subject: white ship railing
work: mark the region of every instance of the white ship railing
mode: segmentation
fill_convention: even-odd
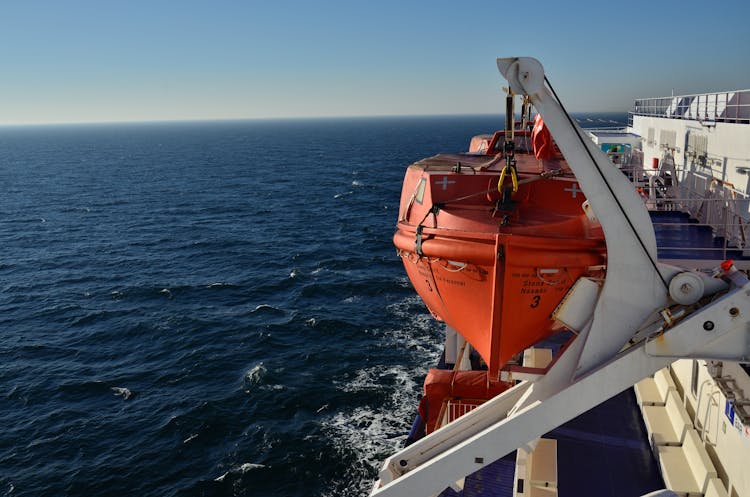
[[[444,400],[440,413],[438,417],[439,421],[436,429],[446,425],[480,406],[486,400],[476,399],[456,399],[450,398]]]
[[[640,116],[695,120],[713,122],[750,123],[750,90],[739,90],[737,91],[710,93],[690,95],[636,99],[633,109],[629,114],[629,124],[632,125],[632,119],[633,115]]]
[[[680,211],[688,214],[691,219],[685,223],[695,227],[703,226],[711,229],[712,237],[711,244],[704,246],[692,245],[688,248],[699,256],[695,259],[729,259],[732,252],[742,251],[743,255],[750,255],[750,228],[747,216],[750,200],[746,194],[735,189],[729,184],[712,177],[693,172],[687,172],[676,186],[664,183],[663,178],[653,177],[647,182],[640,183],[639,187],[644,197],[649,210],[660,211]],[[670,246],[659,244],[659,250],[663,252],[685,250],[685,246]],[[655,226],[678,226],[683,223],[664,223],[654,222]],[[720,257],[705,257],[718,254]],[[717,244],[715,240],[721,240],[721,245]]]
[[[656,211],[679,211],[689,214],[690,218],[686,223],[653,223],[657,225],[669,225],[677,227],[681,224],[689,224],[694,227],[704,226],[709,228],[713,236],[710,244],[703,246],[669,246],[660,244],[659,249],[663,252],[681,251],[683,255],[688,248],[696,254],[695,260],[728,259],[731,252],[736,254],[738,249],[746,256],[750,256],[750,197],[733,186],[710,175],[674,167],[673,160],[664,162],[668,158],[662,158],[659,169],[646,169],[642,150],[637,148],[621,147],[617,153],[607,152],[608,159],[626,175],[641,193],[649,210]],[[616,134],[624,131],[620,129],[595,128],[587,130],[601,138],[608,132]],[[746,97],[750,107],[750,90]],[[670,161],[673,166],[664,168]]]

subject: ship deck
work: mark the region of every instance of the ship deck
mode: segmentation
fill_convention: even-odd
[[[735,261],[735,265],[740,269],[750,269],[750,256],[743,254],[743,250],[729,246],[724,238],[715,236],[712,227],[691,218],[688,214],[680,211],[650,211],[656,238],[658,259],[662,262],[698,269],[708,269],[717,267],[724,260],[731,259]]]

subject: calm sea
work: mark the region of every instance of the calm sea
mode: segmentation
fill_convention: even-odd
[[[412,420],[423,376],[441,352],[441,331],[410,287],[391,243],[405,166],[432,153],[466,150],[470,136],[503,126],[502,117],[469,117],[285,120],[232,122],[0,127],[0,331],[0,496],[352,496],[368,494],[381,460],[401,446]],[[585,125],[611,125],[624,115],[579,116]]]

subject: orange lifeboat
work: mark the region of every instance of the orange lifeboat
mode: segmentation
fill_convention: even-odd
[[[497,379],[498,372],[514,355],[560,330],[550,315],[579,276],[596,276],[605,262],[605,245],[601,228],[586,217],[582,208],[585,199],[567,165],[551,143],[546,143],[545,160],[535,158],[530,132],[515,132],[517,144],[510,154],[497,151],[505,142],[502,132],[472,139],[472,149],[479,153],[440,155],[419,161],[408,168],[403,185],[397,230],[394,241],[412,284],[433,315],[460,333],[474,348],[487,364],[491,378]],[[513,186],[507,166],[515,162],[517,191],[512,192]]]

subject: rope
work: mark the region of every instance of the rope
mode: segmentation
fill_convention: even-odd
[[[427,211],[422,219],[419,223],[416,228],[415,248],[415,252],[420,258],[423,256],[422,247],[422,241],[423,230],[425,226],[423,224],[429,215],[433,213],[433,228],[437,228],[437,215],[439,211],[443,204],[442,203],[438,204],[435,204]]]
[[[632,222],[625,212],[624,209],[597,163],[585,142],[562,103],[558,97],[554,89],[545,75],[545,81],[569,123],[592,162],[595,168],[627,222],[655,271],[664,285],[665,289],[669,292],[669,286],[664,277],[659,270],[656,262],[651,256],[638,232],[636,231]]]
[[[544,179],[550,179],[559,176],[563,176],[566,172],[560,169],[541,173],[539,176],[534,176],[521,180],[517,180],[517,184],[520,185],[530,183]],[[489,194],[498,191],[496,187],[487,189],[470,194],[464,196],[442,201],[442,204],[447,204],[464,200],[474,197]]]
[[[488,168],[500,162],[504,157],[503,153],[501,152],[497,154],[496,154],[492,159],[486,162],[479,164],[477,167],[481,170]],[[474,169],[472,166],[472,170]]]

